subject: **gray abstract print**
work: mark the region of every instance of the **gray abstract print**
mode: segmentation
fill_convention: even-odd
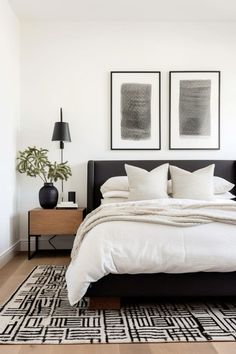
[[[211,80],[180,80],[179,110],[179,134],[182,135],[206,136],[210,136],[211,132],[211,112],[210,108],[211,98]]]
[[[121,140],[131,140],[133,141],[150,139],[151,135],[151,84],[127,83],[121,84]]]

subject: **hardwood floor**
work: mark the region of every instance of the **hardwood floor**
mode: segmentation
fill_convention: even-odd
[[[50,354],[79,354],[201,354],[236,354],[236,343],[232,342],[217,342],[209,343],[178,343],[142,344],[101,344],[85,345],[86,344],[77,345],[0,345],[0,354],[37,354],[41,353]],[[68,264],[70,259],[68,255],[53,254],[39,255],[28,262],[27,253],[21,252],[10,262],[0,270],[0,303],[2,304],[21,283],[34,266],[47,264],[58,265],[64,265]]]

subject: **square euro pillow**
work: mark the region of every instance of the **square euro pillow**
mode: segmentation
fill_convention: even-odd
[[[170,166],[170,171],[172,182],[172,194],[173,198],[187,199],[206,200],[213,200],[214,193],[214,189],[213,178],[215,165],[213,164],[203,168],[195,171],[191,173],[191,172],[184,170],[174,166]]]
[[[169,164],[164,164],[156,168],[149,172],[141,168],[130,165],[125,164],[125,169],[128,177],[129,187],[129,200],[146,200],[153,199],[168,198],[167,189],[167,184],[168,170]]]

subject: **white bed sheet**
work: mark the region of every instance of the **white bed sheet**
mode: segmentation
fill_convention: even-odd
[[[137,222],[114,221],[103,223],[98,225],[88,232],[81,245],[77,256],[70,264],[66,276],[69,300],[71,305],[77,303],[85,294],[91,282],[95,282],[104,276],[110,273],[116,274],[155,273],[161,272],[172,273],[182,273],[203,271],[208,272],[225,272],[236,271],[236,226],[230,224],[212,223],[189,227],[180,227]]]

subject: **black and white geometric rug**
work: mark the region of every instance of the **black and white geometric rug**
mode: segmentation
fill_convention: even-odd
[[[70,306],[67,297],[65,278],[66,266],[37,266],[0,310],[0,343],[17,344],[21,343],[30,344],[44,344],[107,343],[155,342],[194,341],[236,341],[236,303],[184,303],[177,303],[127,304],[120,310],[88,310],[86,299],[74,306]]]

